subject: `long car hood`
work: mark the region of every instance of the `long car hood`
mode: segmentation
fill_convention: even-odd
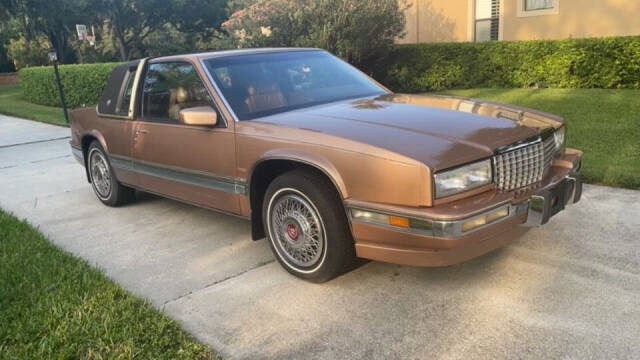
[[[562,120],[555,116],[521,108],[452,97],[401,95],[394,94],[379,97],[332,103],[254,120],[257,122],[273,124],[317,132],[339,137],[385,149],[414,159],[422,162],[436,171],[491,156],[496,149],[536,136],[542,128],[557,127],[562,124]]]

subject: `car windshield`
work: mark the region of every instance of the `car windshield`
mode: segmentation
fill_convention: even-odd
[[[249,120],[301,108],[337,101],[386,94],[385,90],[367,77],[341,60],[324,51],[292,51],[284,52],[244,55],[206,59],[205,64],[214,80],[239,120]]]

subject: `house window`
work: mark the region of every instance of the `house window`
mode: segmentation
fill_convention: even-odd
[[[491,41],[499,40],[499,4],[500,0],[476,0],[475,5],[475,18],[474,39],[476,42]]]
[[[555,6],[555,0],[524,0],[525,4],[524,6],[525,10],[525,11],[529,11],[546,10],[553,9]]]
[[[551,15],[555,15],[559,14],[560,0],[517,0],[517,11],[516,16],[519,17],[544,16]]]

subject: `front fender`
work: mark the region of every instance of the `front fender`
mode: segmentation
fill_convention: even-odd
[[[289,160],[303,163],[316,168],[324,173],[332,181],[339,192],[343,200],[349,197],[348,190],[337,168],[327,159],[319,155],[303,151],[292,149],[274,149],[266,152],[262,156],[254,165],[249,176],[249,180],[253,177],[253,172],[260,163],[270,160]]]

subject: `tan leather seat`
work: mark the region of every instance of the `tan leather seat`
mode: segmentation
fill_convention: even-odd
[[[179,117],[179,112],[184,109],[206,105],[206,101],[196,99],[192,96],[192,92],[187,89],[183,87],[179,87],[171,91],[170,101],[169,116],[171,120],[178,121]]]
[[[178,121],[179,117],[179,113],[182,108],[182,104],[187,101],[188,95],[187,90],[183,87],[178,87],[178,88],[170,90],[170,96],[169,117],[171,120]]]
[[[258,112],[265,111],[281,107],[286,106],[286,101],[277,84],[278,83],[272,83],[261,86],[253,85],[248,86],[248,93],[249,95],[245,102],[250,113],[251,112]]]

